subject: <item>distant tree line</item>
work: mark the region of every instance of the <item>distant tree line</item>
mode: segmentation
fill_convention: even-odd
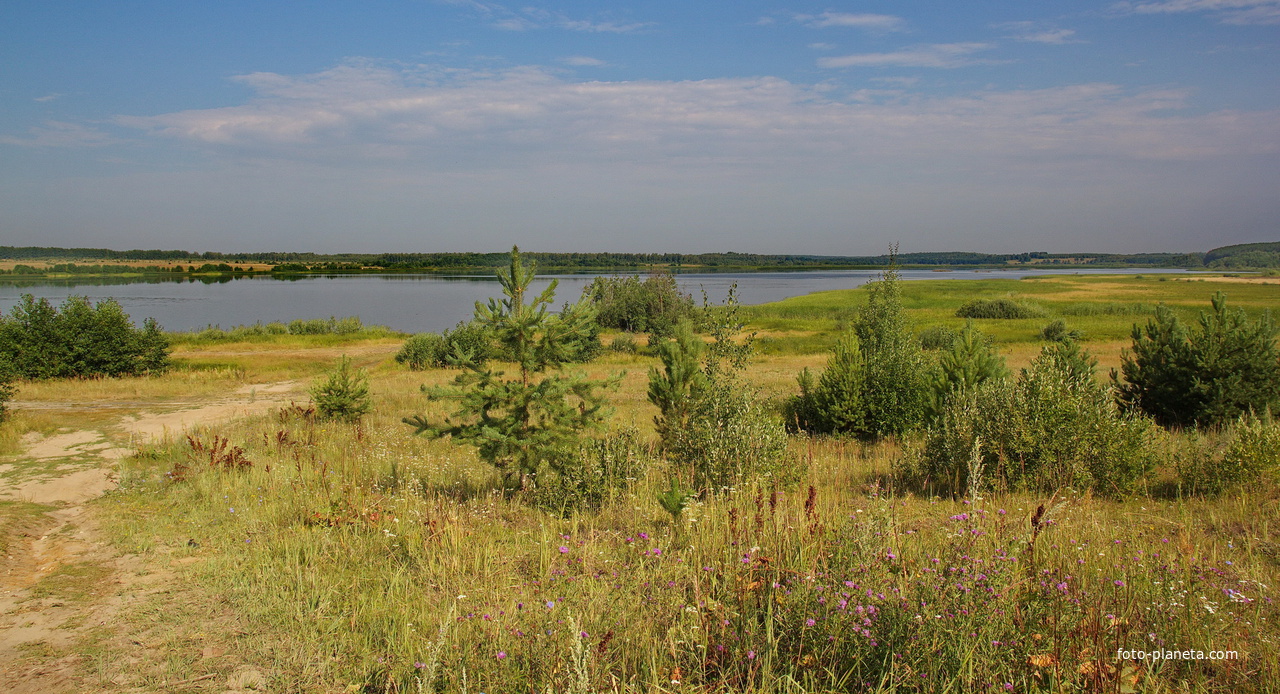
[[[427,253],[328,254],[285,252],[228,253],[167,250],[138,250],[118,251],[110,249],[0,246],[0,258],[19,260],[43,259],[184,261],[192,263],[186,271],[218,271],[204,268],[229,263],[262,263],[276,266],[275,272],[439,271],[488,270],[505,266],[509,256],[505,253],[473,253],[469,252]],[[884,267],[890,263],[889,255],[861,256],[833,256],[798,254],[761,254],[728,252],[692,254],[670,253],[525,253],[524,257],[543,268],[562,270],[661,268],[738,269],[787,269]],[[896,261],[905,266],[1006,266],[1012,263],[1088,266],[1204,267],[1207,255],[1195,253],[1086,254],[1056,254],[1044,252],[997,254],[967,252],[926,252],[900,254]],[[126,271],[103,264],[100,273]],[[125,268],[136,273],[140,268]]]

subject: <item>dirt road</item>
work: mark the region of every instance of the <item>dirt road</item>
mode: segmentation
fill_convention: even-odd
[[[121,419],[116,425],[92,430],[65,429],[47,437],[28,435],[22,453],[0,461],[0,691],[10,694],[54,694],[90,691],[140,691],[125,677],[110,678],[121,663],[100,663],[78,646],[89,641],[114,641],[113,654],[126,653],[126,660],[147,658],[145,640],[125,632],[117,617],[150,596],[168,590],[174,572],[150,565],[139,556],[122,554],[103,540],[93,500],[114,487],[116,464],[146,442],[180,434],[187,428],[261,412],[305,398],[304,386],[296,381],[245,386],[225,400],[168,411],[145,411]],[[263,677],[247,669],[228,678],[203,677],[189,682],[177,680],[160,684],[162,690],[181,689],[196,685],[234,691],[259,689]],[[69,411],[68,421],[74,421],[74,411]]]

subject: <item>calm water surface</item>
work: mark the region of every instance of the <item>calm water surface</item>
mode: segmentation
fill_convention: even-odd
[[[475,303],[502,293],[493,275],[338,275],[283,280],[267,277],[252,277],[220,282],[185,281],[97,283],[91,280],[19,285],[0,282],[0,309],[7,313],[25,292],[60,303],[71,295],[86,296],[94,302],[114,297],[139,325],[145,317],[155,318],[166,331],[188,331],[215,325],[225,328],[262,322],[335,317],[359,316],[365,324],[384,325],[405,332],[441,331],[473,316]],[[820,291],[854,288],[877,278],[878,270],[834,270],[824,271],[677,274],[678,285],[700,302],[703,289],[714,303],[723,301],[731,285],[737,284],[739,300],[745,304],[765,303]],[[902,271],[904,280],[1017,278],[1031,275],[1183,272],[1179,270],[1130,269],[1062,270],[1021,268],[1009,270]],[[556,305],[575,300],[596,275],[547,275],[534,282],[538,293],[553,279],[558,281]]]

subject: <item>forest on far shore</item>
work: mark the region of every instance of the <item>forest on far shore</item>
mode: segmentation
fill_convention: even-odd
[[[0,246],[0,259],[25,262],[0,271],[11,275],[77,274],[111,274],[153,272],[226,273],[271,272],[275,273],[445,271],[488,270],[502,266],[508,257],[505,252],[367,253],[255,252],[244,253],[198,252],[175,250],[116,250],[100,248],[76,248]],[[1025,265],[1050,265],[1066,267],[1167,267],[1194,269],[1259,269],[1280,268],[1280,242],[1232,245],[1201,252],[1181,253],[1156,252],[1127,254],[1030,252],[1002,254],[967,252],[919,252],[898,254],[898,262],[904,267],[1003,267]],[[732,252],[691,254],[673,253],[571,253],[531,252],[524,254],[545,271],[631,269],[827,269],[876,268],[886,266],[890,256],[837,256],[796,254],[776,255]],[[105,261],[95,264],[83,264],[87,261]]]

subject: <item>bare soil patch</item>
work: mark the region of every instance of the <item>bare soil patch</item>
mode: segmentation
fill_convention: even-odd
[[[19,694],[137,690],[136,666],[165,659],[145,636],[146,626],[125,625],[119,615],[144,605],[156,595],[176,590],[173,568],[147,565],[139,556],[122,554],[103,540],[94,508],[89,502],[115,486],[113,464],[142,443],[180,434],[191,427],[265,411],[298,398],[300,385],[293,381],[246,386],[227,399],[183,409],[127,416],[104,430],[67,431],[46,437],[31,435],[24,438],[24,452],[0,465],[0,499],[24,503],[25,514],[0,525],[5,553],[0,558],[0,691]],[[209,688],[241,690],[264,681],[260,672],[239,669],[229,678],[219,674],[161,683],[162,688]],[[207,646],[201,659],[221,658],[226,647]],[[104,647],[111,653],[110,662],[102,662]],[[32,466],[39,469],[34,475],[21,474]],[[217,661],[230,668],[234,661]]]

